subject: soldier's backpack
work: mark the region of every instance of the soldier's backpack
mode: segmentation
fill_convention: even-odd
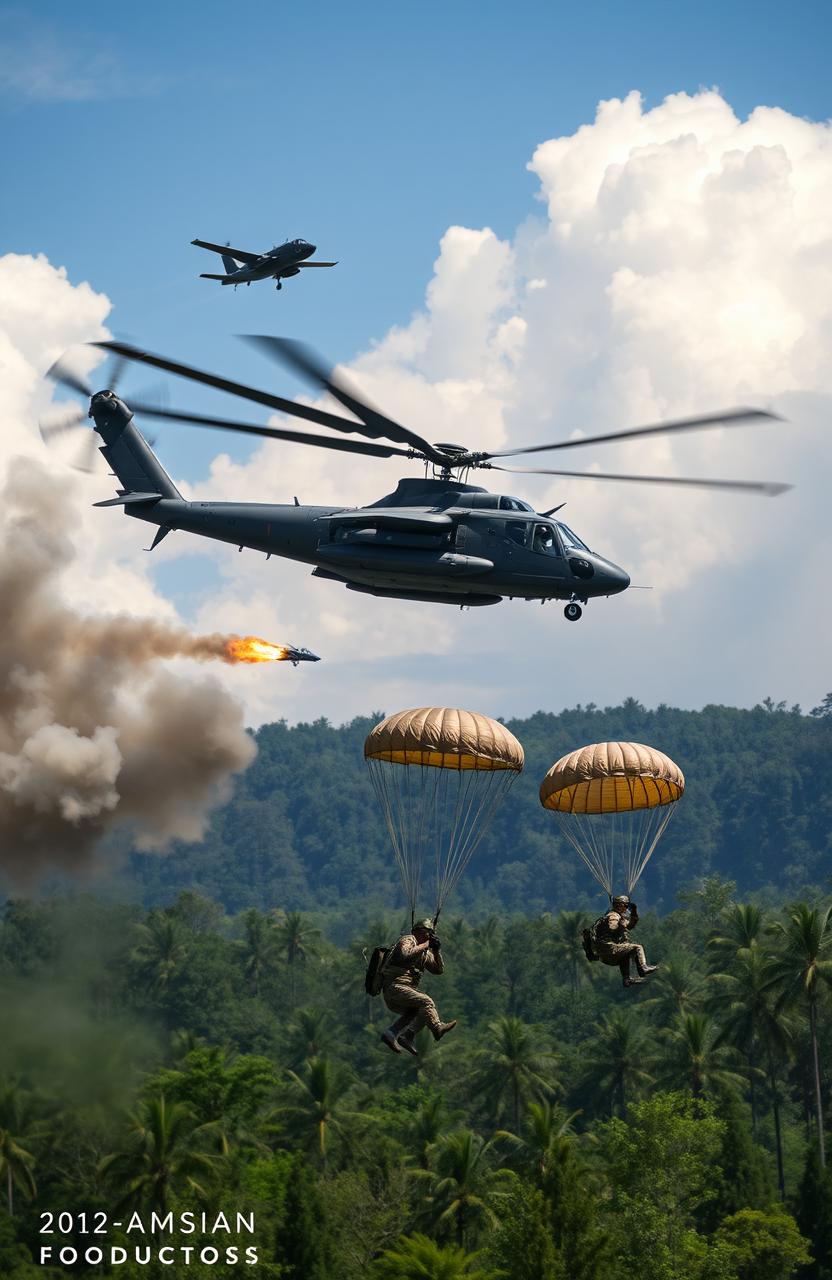
[[[365,977],[365,990],[369,996],[375,997],[381,994],[384,970],[392,948],[376,947],[371,954],[367,966]]]
[[[593,962],[599,960],[596,948],[597,937],[596,936],[596,930],[600,922],[600,918],[589,928],[582,929],[582,944],[587,960]]]

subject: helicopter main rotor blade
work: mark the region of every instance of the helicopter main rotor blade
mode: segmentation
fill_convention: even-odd
[[[771,497],[780,495],[794,486],[777,482],[753,482],[747,481],[639,475],[565,471],[561,470],[512,468],[494,465],[490,469],[517,474],[528,474],[545,475],[596,480],[607,480],[697,487],[753,493]]]
[[[781,416],[767,411],[743,407],[691,418],[674,420],[648,426],[516,449],[486,453],[478,455],[484,459],[507,457],[544,451],[564,449],[620,440],[740,424],[756,420],[785,421]]]
[[[45,376],[58,384],[74,391],[89,400],[93,394],[92,387],[83,377],[72,370],[65,361],[65,356],[61,356],[47,371]]]
[[[99,446],[99,441],[94,431],[90,429],[75,456],[75,461],[71,464],[75,470],[90,474],[94,472]]]
[[[146,352],[123,343],[107,341],[92,344],[107,350],[113,351],[128,360],[145,364],[248,400],[344,433],[366,435],[367,431],[364,425],[310,406],[303,405],[276,395],[261,391],[169,359]]]
[[[361,399],[342,377],[337,378],[313,349],[295,340],[262,335],[240,335],[246,342],[260,350],[269,358],[290,368],[329,393],[366,425],[366,434],[373,438],[384,437],[419,450],[433,461],[442,464],[445,460],[425,439],[394,421]]]
[[[199,426],[211,429],[223,430],[312,445],[345,452],[352,452],[374,457],[411,456],[410,451],[392,446],[379,445],[361,441],[345,440],[256,424],[251,424],[137,404],[130,404],[134,414],[179,423]]]
[[[88,426],[88,413],[81,407],[72,409],[59,417],[41,420],[38,425],[42,439],[46,442],[69,431],[78,429],[84,426]]]

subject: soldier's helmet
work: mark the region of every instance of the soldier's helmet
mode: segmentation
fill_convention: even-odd
[[[413,929],[421,929],[432,932],[435,924],[431,918],[425,918],[415,921]]]
[[[630,905],[630,900],[629,896],[625,894],[617,895],[612,899],[612,906],[621,906],[626,907]]]

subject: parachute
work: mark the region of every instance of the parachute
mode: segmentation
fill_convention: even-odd
[[[455,708],[427,707],[399,712],[376,725],[365,740],[364,751],[372,783],[383,812],[411,914],[415,916],[425,875],[432,872],[435,919],[464,871],[512,783],[524,767],[523,747],[504,725],[485,716]]]
[[[684,776],[676,764],[660,751],[638,743],[608,742],[588,745],[561,758],[550,769],[540,785],[540,803],[557,816],[561,830],[599,884],[613,897],[615,875],[623,874],[627,894],[632,892],[650,859],[685,788]]]

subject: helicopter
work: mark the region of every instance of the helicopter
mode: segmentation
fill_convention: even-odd
[[[93,505],[123,508],[126,515],[157,527],[150,551],[175,529],[313,565],[312,575],[371,596],[471,607],[497,604],[505,598],[565,602],[564,617],[576,622],[590,599],[620,594],[631,585],[628,572],[586,544],[557,514],[564,503],[538,514],[525,500],[492,492],[467,480],[470,473],[482,470],[710,488],[774,496],[792,487],[782,483],[503,467],[501,459],[581,446],[774,419],[778,416],[762,409],[743,408],[515,449],[472,451],[456,443],[432,443],[370,406],[311,349],[291,339],[249,334],[246,340],[266,355],[327,392],[357,420],[265,392],[118,341],[91,344],[115,355],[121,369],[125,361],[147,365],[341,433],[329,436],[133,403],[132,409],[111,388],[96,393],[60,359],[48,373],[53,380],[89,399],[88,417],[104,445],[99,448],[121,485],[116,496]],[[132,419],[136,415],[304,444],[376,458],[398,457],[421,461],[425,474],[400,479],[395,489],[368,506],[350,507],[229,502],[185,501]],[[57,426],[41,426],[45,439],[83,423],[83,410]]]

